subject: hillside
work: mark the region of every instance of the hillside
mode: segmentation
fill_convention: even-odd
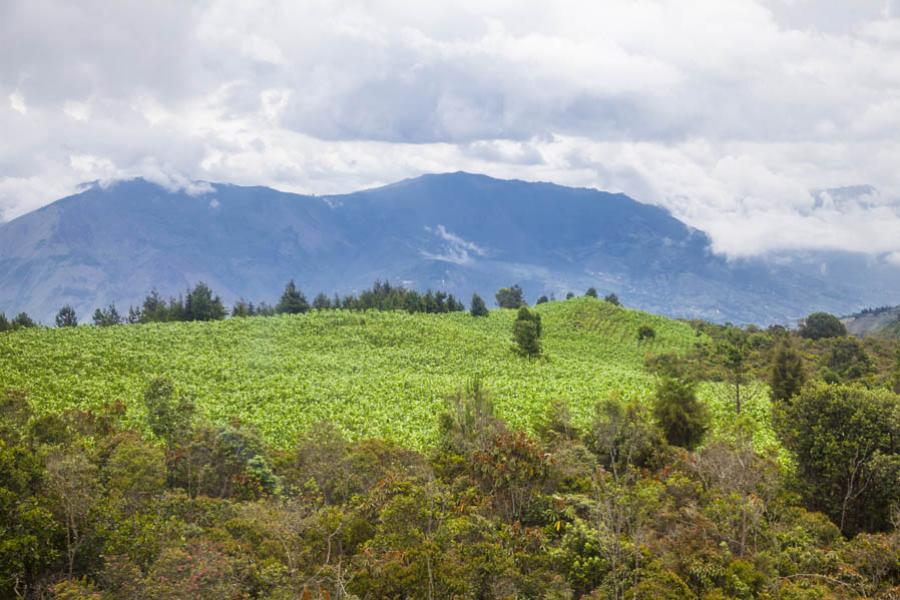
[[[124,181],[104,188],[97,185],[0,226],[0,310],[10,314],[24,310],[48,324],[61,305],[72,304],[83,319],[96,308],[114,302],[124,311],[154,287],[164,295],[177,295],[201,279],[211,285],[229,304],[242,297],[255,302],[274,302],[287,280],[294,278],[306,293],[349,293],[382,278],[418,289],[443,289],[467,300],[474,290],[486,295],[502,286],[519,283],[532,301],[539,295],[579,293],[592,286],[619,295],[627,304],[659,314],[740,322],[791,322],[816,309],[848,314],[866,303],[884,303],[900,293],[900,270],[880,266],[877,289],[844,275],[848,272],[862,277],[867,269],[828,256],[829,271],[817,256],[780,256],[775,260],[728,261],[713,252],[709,237],[672,217],[667,211],[621,195],[549,184],[499,180],[465,173],[421,176],[377,189],[326,197],[300,196],[266,188],[213,184],[201,195],[173,192],[143,180]]]
[[[900,306],[884,307],[868,310],[846,317],[842,320],[851,334],[859,336],[881,336],[900,337]]]
[[[436,415],[445,397],[474,377],[480,377],[490,390],[500,415],[516,427],[530,428],[554,399],[568,403],[578,424],[587,424],[597,400],[643,398],[650,394],[654,380],[643,368],[645,355],[690,350],[697,336],[687,324],[585,298],[537,306],[544,319],[546,360],[524,360],[510,351],[510,331],[515,312],[496,310],[484,319],[463,313],[439,315],[378,312],[357,313],[330,311],[294,316],[235,319],[210,323],[180,323],[28,330],[0,336],[0,388],[24,389],[38,412],[54,411],[72,407],[94,407],[119,399],[127,405],[130,421],[142,424],[141,397],[150,379],[160,375],[172,379],[180,392],[194,396],[203,414],[222,424],[235,416],[258,426],[265,438],[276,445],[288,445],[311,424],[327,419],[342,428],[353,438],[380,436],[416,447],[426,447],[436,433]],[[637,343],[636,330],[642,324],[650,324],[657,332],[656,340]],[[713,411],[729,419],[729,411]]]

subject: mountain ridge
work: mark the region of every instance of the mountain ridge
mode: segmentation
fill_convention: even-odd
[[[532,300],[541,294],[582,293],[588,286],[619,294],[630,305],[672,316],[742,322],[792,321],[815,309],[846,314],[887,298],[870,298],[832,278],[763,260],[729,261],[713,252],[709,236],[673,217],[666,209],[619,194],[542,182],[496,179],[485,175],[457,172],[422,176],[356,192],[323,196],[294,194],[260,186],[208,183],[209,192],[193,194],[170,190],[142,179],[123,180],[108,186],[94,185],[0,226],[0,311],[26,310],[46,323],[63,303],[73,304],[81,315],[114,301],[121,308],[139,302],[151,288],[172,296],[199,280],[207,281],[229,303],[238,299],[274,301],[286,281],[293,277],[307,294],[353,292],[381,278],[415,288],[441,288],[467,298],[474,290],[488,297],[499,287],[519,282]]]

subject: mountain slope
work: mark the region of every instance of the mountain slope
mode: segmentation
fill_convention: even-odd
[[[604,292],[616,292],[628,304],[664,314],[746,322],[787,321],[818,309],[848,313],[873,300],[858,297],[854,290],[827,277],[776,262],[750,261],[730,263],[712,253],[708,236],[681,223],[661,208],[639,203],[624,195],[541,183],[501,180],[463,173],[422,176],[380,188],[342,195],[318,197],[282,193],[268,188],[212,184],[212,192],[195,196],[171,192],[143,180],[124,181],[107,188],[96,186],[0,226],[0,311],[25,310],[47,323],[61,304],[71,303],[83,318],[94,308],[114,301],[121,308],[138,301],[153,287],[165,295],[176,294],[200,279],[208,282],[228,303],[239,297],[274,302],[287,279],[294,278],[309,295],[318,291],[348,293],[381,278],[419,288],[442,288],[466,298],[474,289],[489,297],[497,287],[519,282],[532,299],[542,293],[559,295],[593,286]]]

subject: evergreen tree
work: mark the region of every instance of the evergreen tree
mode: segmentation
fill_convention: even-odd
[[[585,296],[594,298],[598,298],[598,293],[595,287],[589,287],[585,293]]]
[[[210,288],[203,282],[199,282],[187,294],[184,306],[184,320],[191,321],[208,321],[224,319],[226,312],[223,304],[219,296],[213,294]]]
[[[669,444],[692,450],[700,444],[708,428],[709,419],[706,409],[696,398],[696,387],[693,382],[680,378],[666,376],[661,378],[657,386],[653,409],[654,416],[664,433]]]
[[[144,323],[153,322],[163,322],[169,320],[171,316],[165,301],[156,290],[152,290],[145,298],[140,313],[140,322]]]
[[[772,399],[777,402],[789,402],[802,388],[806,379],[801,356],[793,347],[788,340],[781,342],[774,355],[769,380]]]
[[[26,312],[20,312],[13,320],[11,325],[13,329],[29,328],[36,327],[37,325]]]
[[[537,356],[541,354],[542,349],[540,340],[542,332],[540,314],[530,310],[526,307],[522,305],[519,309],[513,328],[513,339],[516,351],[523,356]]]
[[[92,318],[95,326],[102,327],[117,325],[122,323],[122,319],[116,308],[115,304],[111,304],[105,309],[96,308]]]
[[[605,301],[616,306],[620,306],[621,305],[620,301],[618,297],[615,293],[610,293],[604,297],[604,301]]]
[[[4,313],[0,312],[0,332],[8,331],[12,329],[12,325]]]
[[[326,310],[331,308],[331,302],[328,296],[321,292],[317,294],[313,301],[313,307],[317,310]]]
[[[545,295],[541,295],[536,302],[536,304],[543,304],[549,302],[549,298]]]
[[[77,317],[74,308],[67,304],[60,309],[55,318],[56,326],[59,327],[73,327],[78,325]]]
[[[483,316],[487,316],[489,313],[488,309],[483,299],[477,293],[473,293],[470,310],[470,315],[478,317]]]
[[[295,314],[304,313],[308,311],[310,307],[306,298],[303,294],[296,286],[295,282],[292,279],[287,285],[276,307],[276,312],[280,314]]]
[[[575,297],[575,295],[574,293],[570,291],[565,295],[566,300],[569,300]]]
[[[232,317],[249,317],[255,315],[255,310],[253,304],[248,302],[243,299],[239,299],[233,306],[231,314]]]

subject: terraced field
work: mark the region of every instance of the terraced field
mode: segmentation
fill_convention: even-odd
[[[587,423],[597,400],[605,398],[647,398],[653,390],[653,377],[642,368],[647,353],[687,352],[697,338],[689,325],[645,313],[624,309],[588,297],[539,305],[544,325],[545,359],[524,359],[511,352],[510,333],[515,311],[496,310],[483,319],[464,313],[436,315],[377,312],[315,311],[304,315],[238,319],[209,323],[180,323],[28,330],[0,336],[0,388],[23,389],[39,411],[52,411],[74,406],[97,407],[108,401],[123,400],[135,424],[143,422],[141,396],[150,378],[163,375],[173,380],[179,391],[194,395],[203,415],[219,422],[236,417],[255,424],[274,445],[289,445],[301,431],[320,420],[330,420],[352,437],[381,436],[418,448],[426,447],[436,434],[436,418],[444,397],[473,377],[480,377],[490,390],[499,414],[514,426],[529,428],[555,398],[568,402],[578,423]],[[636,333],[641,324],[652,325],[656,339],[638,343]],[[712,408],[720,421],[729,419],[726,407]],[[715,396],[708,387],[703,394],[715,405]]]

